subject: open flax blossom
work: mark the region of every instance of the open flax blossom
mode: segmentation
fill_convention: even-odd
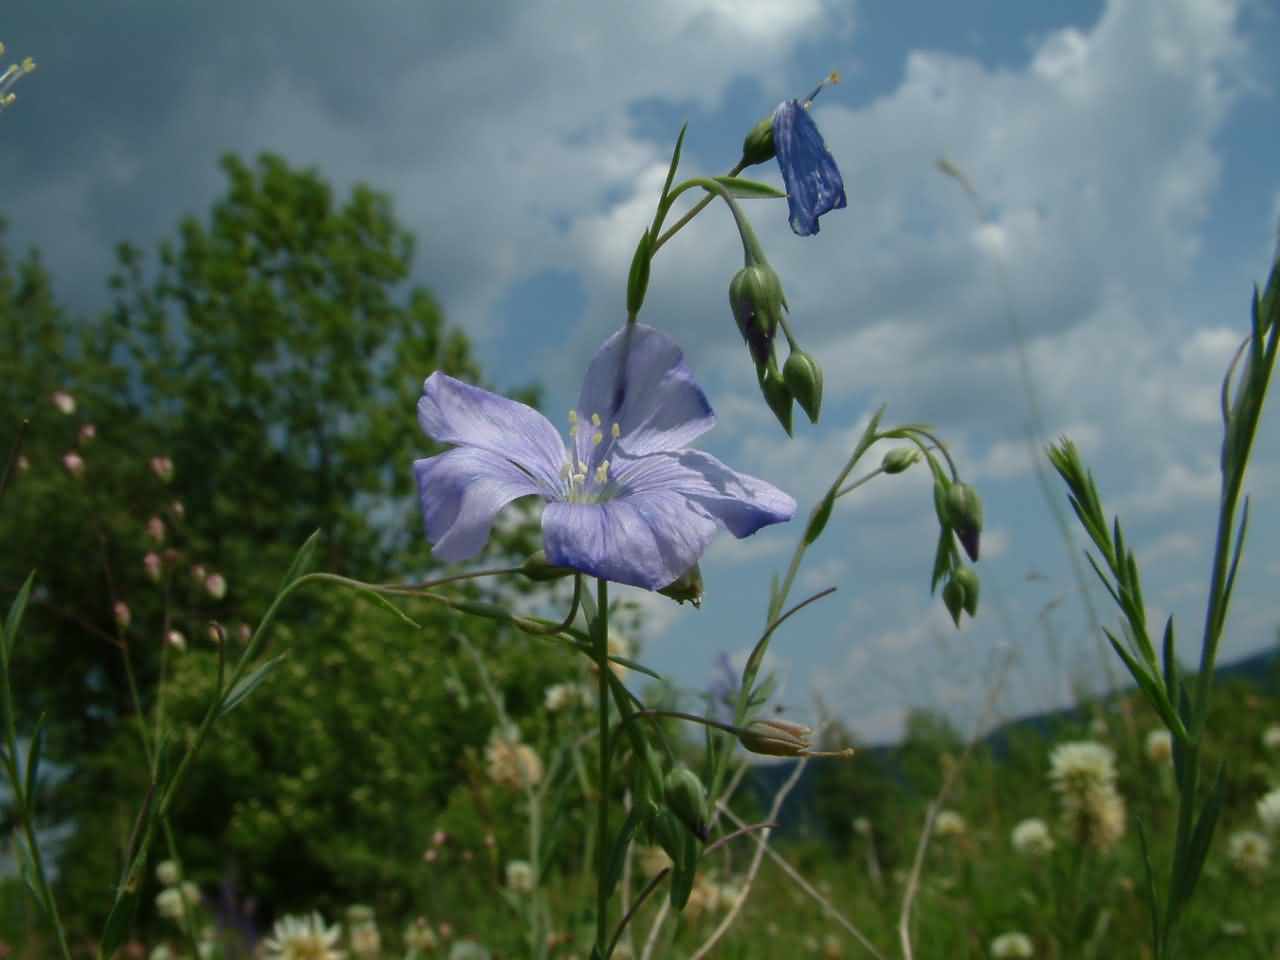
[[[418,421],[429,438],[454,448],[413,464],[427,532],[436,556],[452,563],[474,557],[485,545],[497,513],[516,498],[533,495],[546,501],[541,521],[547,562],[612,581],[658,591],[691,570],[721,525],[740,538],[793,516],[796,501],[765,481],[734,471],[710,455],[686,446],[714,425],[714,413],[671,338],[639,323],[631,329],[629,350],[625,329],[610,337],[589,364],[576,409],[571,411],[568,447],[552,423],[532,408],[436,372],[427,379],[418,407]]]

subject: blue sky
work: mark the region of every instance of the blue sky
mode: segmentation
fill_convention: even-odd
[[[6,148],[0,157],[11,246],[39,245],[67,303],[86,312],[104,306],[112,245],[125,239],[148,248],[186,213],[204,213],[223,188],[217,155],[274,150],[345,185],[362,180],[393,194],[399,218],[419,237],[415,276],[473,338],[488,379],[503,389],[540,381],[554,420],[572,404],[586,360],[623,318],[624,278],[635,239],[649,219],[679,124],[689,120],[683,174],[722,172],[735,162],[744,132],[783,99],[805,94],[833,68],[844,75],[812,111],[845,175],[849,207],[824,218],[818,237],[794,238],[781,203],[747,207],[787,291],[796,334],[827,371],[823,421],[786,440],[762,403],[727,304],[727,285],[742,255],[726,211],[714,206],[658,255],[643,319],[677,336],[721,419],[701,447],[790,491],[805,513],[844,461],[871,409],[888,403],[887,422],[932,422],[986,500],[982,615],[957,632],[927,588],[935,523],[923,472],[876,480],[842,504],[799,578],[804,592],[835,585],[839,592],[794,620],[773,646],[790,713],[812,717],[814,693],[869,739],[894,737],[907,707],[932,706],[973,717],[994,661],[1016,654],[1002,715],[1043,708],[1121,676],[1089,629],[1062,540],[1034,478],[1025,438],[1028,409],[1010,333],[1010,310],[1023,330],[1048,436],[1071,434],[1093,466],[1108,509],[1120,511],[1141,557],[1152,617],[1176,614],[1184,660],[1196,660],[1216,496],[1216,386],[1246,323],[1250,285],[1265,278],[1280,216],[1280,134],[1275,126],[1280,14],[1263,0],[1122,0],[1064,4],[670,0],[642,4],[554,3],[85,3],[45,0],[19,5],[0,26],[10,53],[40,61],[3,118]],[[629,590],[648,612],[643,659],[691,689],[707,685],[719,653],[746,650],[762,626],[769,573],[784,566],[799,530],[796,523],[738,543],[725,533],[703,561],[708,599],[698,612]],[[1273,643],[1280,613],[1274,586],[1280,576],[1280,447],[1271,410],[1248,484],[1257,508],[1224,655],[1232,657]],[[963,169],[981,194],[981,211],[934,166],[943,155]]]

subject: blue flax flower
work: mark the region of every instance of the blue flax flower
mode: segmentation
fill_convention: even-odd
[[[807,108],[813,99],[828,82],[836,82],[835,75],[819,86],[805,101],[791,100],[780,104],[773,114],[772,125],[774,147],[786,189],[791,227],[798,236],[809,236],[819,232],[818,218],[828,211],[847,207],[842,177],[837,166]]]
[[[576,409],[571,411],[568,448],[551,422],[532,408],[436,372],[427,379],[417,408],[420,426],[434,441],[455,445],[443,454],[414,462],[427,536],[437,557],[452,562],[467,560],[483,549],[498,511],[517,498],[535,494],[546,502],[541,521],[547,561],[612,581],[655,590],[668,585],[694,566],[721,524],[739,539],[792,516],[796,505],[790,496],[760,479],[736,472],[711,456],[686,446],[713,425],[716,418],[672,339],[645,325],[636,325],[627,350],[623,330],[608,339],[589,364]]]

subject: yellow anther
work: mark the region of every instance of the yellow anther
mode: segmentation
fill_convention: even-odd
[[[619,438],[621,433],[620,426],[617,422],[614,422],[611,427],[611,437],[615,440]]]
[[[591,417],[591,421],[594,426],[599,427],[601,424],[601,419],[598,413],[593,413]]]
[[[603,440],[603,434],[598,430],[593,433],[592,440],[593,446],[598,446]]]
[[[0,108],[6,108],[12,104],[16,99],[16,94],[9,93],[0,98]]]
[[[570,437],[576,437],[578,430],[578,423],[573,423],[570,427],[568,432]]]
[[[608,476],[609,462],[605,459],[597,467],[595,477],[597,483],[602,485],[608,482]]]
[[[568,412],[568,419],[571,424],[575,424],[578,419],[577,413],[575,409],[571,408]]]

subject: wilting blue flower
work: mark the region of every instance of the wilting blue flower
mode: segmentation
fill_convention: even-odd
[[[773,142],[786,189],[791,227],[797,235],[808,236],[819,232],[818,217],[831,210],[846,207],[846,198],[841,174],[806,106],[799,100],[791,100],[780,104],[773,114]]]
[[[736,472],[709,455],[686,446],[714,425],[714,414],[672,339],[649,327],[635,325],[628,350],[623,330],[608,339],[589,364],[576,410],[570,411],[569,449],[553,425],[533,408],[434,372],[427,380],[418,407],[418,421],[429,438],[455,446],[441,455],[416,461],[414,467],[428,537],[438,558],[453,562],[466,560],[483,549],[498,511],[517,498],[533,494],[547,501],[541,520],[547,561],[613,581],[657,590],[677,579],[695,564],[721,524],[739,539],[794,515],[795,501],[763,480]]]

